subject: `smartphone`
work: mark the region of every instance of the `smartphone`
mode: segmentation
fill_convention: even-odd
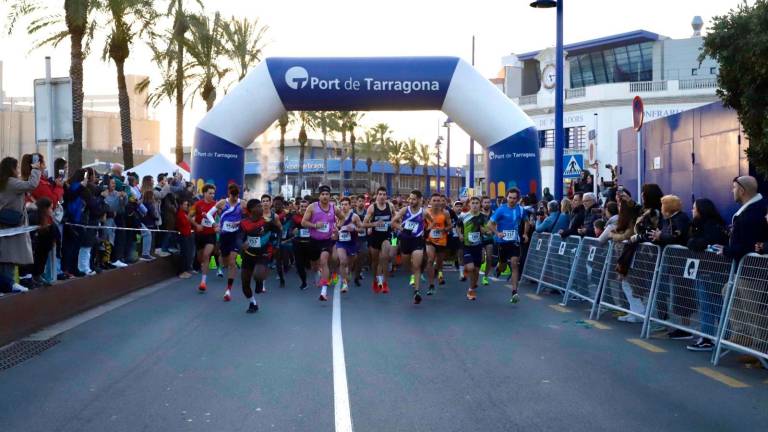
[[[32,164],[34,165],[39,163],[40,159],[38,154],[33,154],[32,157]]]
[[[61,168],[58,172],[58,177],[60,178],[64,178],[64,170],[62,169]]]

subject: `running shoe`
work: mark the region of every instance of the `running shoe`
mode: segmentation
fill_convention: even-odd
[[[506,266],[505,270],[501,273],[501,276],[504,277],[511,277],[511,273],[512,274],[510,266]]]
[[[187,279],[191,277],[192,276],[191,273],[187,272],[184,272],[179,275],[180,280],[181,279]]]
[[[247,311],[245,312],[250,314],[258,312],[259,308],[258,304],[249,303],[249,306]]]
[[[302,289],[302,291],[307,289],[307,284],[306,282],[302,282],[302,283],[299,288],[301,291]]]
[[[482,279],[481,283],[485,286],[489,285],[489,280],[487,276],[483,276]]]
[[[483,262],[480,267],[480,272],[484,274],[486,274],[486,264],[487,263]]]
[[[340,292],[343,293],[347,293],[348,291],[348,283],[347,281],[343,281]]]
[[[477,296],[476,295],[476,290],[474,289],[469,289],[466,296],[468,300],[472,301],[476,300]]]
[[[413,300],[414,304],[420,304],[422,300],[422,295],[421,297],[420,291],[414,291],[414,295]]]
[[[205,282],[201,282],[198,288],[198,292],[201,293],[205,293],[207,288],[206,284]]]
[[[434,285],[430,285],[427,291],[427,295],[430,296],[434,295],[435,291],[435,289]]]
[[[372,291],[376,294],[380,293],[381,289],[381,287],[377,282],[375,279],[372,282]]]
[[[415,276],[413,275],[411,275],[409,281],[409,285],[410,287],[414,287],[415,285]]]
[[[328,301],[327,295],[323,294],[320,294],[319,299],[319,301],[324,301],[322,302]]]
[[[141,261],[148,262],[154,261],[155,259],[153,256],[149,255],[142,255],[140,258]]]
[[[360,280],[361,282],[360,278],[355,278],[354,280],[355,286],[360,287],[361,285]]]
[[[123,268],[128,266],[128,265],[124,263],[120,260],[118,260],[112,263],[115,267],[119,268]]]
[[[388,294],[389,292],[388,282],[385,281],[382,286],[381,291],[382,294]]]
[[[217,277],[222,278],[224,277],[224,274],[222,269],[218,269],[217,273]]]
[[[517,292],[513,292],[509,302],[512,304],[517,304],[519,301],[519,296]]]
[[[460,279],[460,282],[466,282],[467,280],[466,274],[464,273],[463,273]]]
[[[231,301],[231,292],[228,288],[225,292],[223,299],[226,303],[227,302]]]
[[[330,286],[334,286],[338,283],[339,279],[339,277],[337,273],[333,273],[331,277],[330,284]]]
[[[441,285],[445,285],[445,281],[442,270],[441,272],[440,270],[438,273],[438,283]]]

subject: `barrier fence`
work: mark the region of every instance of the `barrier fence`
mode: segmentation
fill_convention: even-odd
[[[544,286],[564,292],[563,304],[576,297],[592,303],[590,318],[599,319],[602,312],[610,309],[627,313],[622,321],[642,323],[641,337],[650,338],[652,324],[665,328],[678,329],[711,340],[714,344],[712,362],[716,365],[722,357],[731,351],[743,352],[757,357],[768,369],[768,255],[749,254],[738,263],[714,252],[692,251],[685,247],[673,245],[662,249],[657,245],[644,243],[637,246],[626,276],[620,275],[615,267],[630,244],[610,242],[601,245],[598,239],[570,237],[564,240],[558,235],[535,233],[533,237],[523,277],[537,284],[537,294]]]

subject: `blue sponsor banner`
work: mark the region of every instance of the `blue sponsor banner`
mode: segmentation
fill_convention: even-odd
[[[209,183],[216,185],[216,198],[225,197],[228,184],[235,183],[242,188],[244,181],[244,149],[223,139],[198,128],[195,134],[195,145],[192,156],[192,179],[199,192],[204,184]]]
[[[270,58],[266,60],[271,77],[280,98],[287,110],[436,110],[441,109],[458,61],[456,57],[393,57],[389,58]]]
[[[488,180],[490,197],[504,196],[508,190],[516,186],[524,195],[532,192],[539,193],[541,178],[538,138],[537,131],[533,126],[515,134],[487,148]]]
[[[581,154],[573,154],[569,155],[563,155],[563,178],[568,179],[578,178],[581,176],[584,166],[584,156]]]

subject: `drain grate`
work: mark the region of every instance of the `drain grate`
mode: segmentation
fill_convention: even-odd
[[[0,371],[9,369],[19,364],[40,354],[44,351],[58,344],[61,341],[54,339],[50,339],[42,341],[18,341],[5,348],[0,351]]]

